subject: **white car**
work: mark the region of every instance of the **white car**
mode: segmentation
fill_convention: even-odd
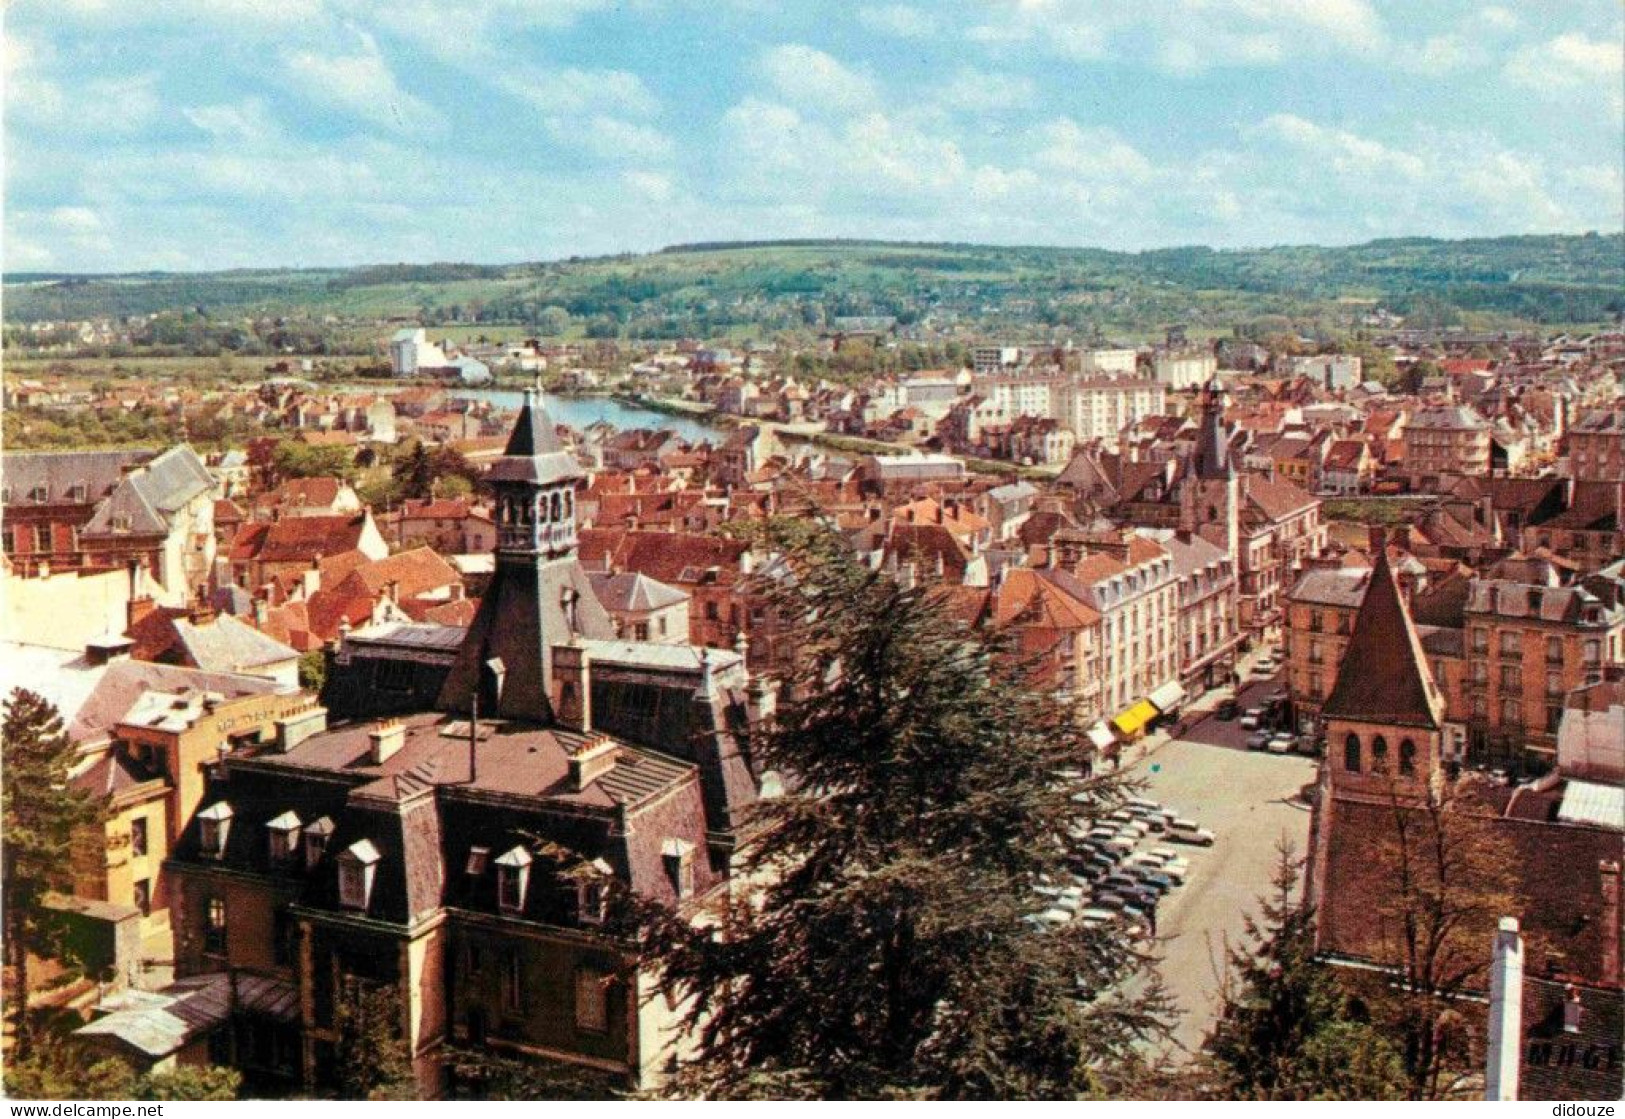
[[[1196,824],[1192,821],[1182,819],[1174,821],[1166,836],[1174,842],[1200,846],[1212,846],[1216,838],[1213,832]]]
[[[1240,720],[1240,726],[1247,730],[1256,730],[1259,726],[1263,716],[1263,709],[1254,707],[1247,709]]]
[[[1284,755],[1292,752],[1296,741],[1293,735],[1287,734],[1278,734],[1271,737],[1267,744],[1268,753],[1279,755]]]
[[[1160,868],[1160,872],[1175,882],[1181,884],[1187,880],[1189,872],[1189,862],[1181,856],[1165,861]]]

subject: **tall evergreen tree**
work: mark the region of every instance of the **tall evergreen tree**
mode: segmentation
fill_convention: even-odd
[[[1313,910],[1296,898],[1301,866],[1288,843],[1279,847],[1273,894],[1261,900],[1261,917],[1246,916],[1247,944],[1230,949],[1221,1015],[1205,1043],[1204,1054],[1226,1082],[1220,1094],[1247,1099],[1395,1099],[1404,1097],[1404,1072],[1395,1049],[1367,1024],[1348,1020],[1348,1002],[1334,973],[1315,957],[1315,923]]]
[[[789,697],[768,726],[756,728],[749,745],[759,769],[781,773],[787,791],[761,804],[741,856],[746,881],[761,883],[755,896],[730,904],[708,928],[663,911],[647,911],[648,958],[685,1000],[686,1023],[698,1038],[698,1056],[681,1068],[671,1091],[717,1098],[1074,1098],[1092,1090],[1092,1071],[1165,1030],[1166,1001],[1132,932],[1116,923],[1087,930],[1078,922],[1045,932],[1031,916],[1041,905],[1034,886],[1068,881],[1065,840],[1071,827],[1109,812],[1119,798],[1114,780],[1079,776],[1089,746],[1072,713],[1028,688],[1023,670],[946,614],[928,589],[904,587],[855,560],[838,533],[821,528],[788,547],[793,575],[772,593],[797,651],[783,691]]]
[[[60,929],[42,903],[49,891],[71,888],[71,852],[76,833],[99,820],[104,809],[98,801],[67,783],[74,750],[57,709],[41,696],[17,687],[5,701],[0,741],[0,882],[3,909],[4,957],[15,987],[7,1000],[19,1057],[27,1055],[32,1033],[28,1010],[30,954],[44,958],[64,951]]]

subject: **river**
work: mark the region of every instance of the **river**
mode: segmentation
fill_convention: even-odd
[[[548,394],[544,399],[546,410],[555,423],[565,424],[579,431],[596,422],[605,422],[621,431],[642,428],[673,430],[680,438],[692,443],[707,440],[716,443],[726,436],[726,429],[702,416],[682,416],[641,407],[607,396],[580,396]],[[450,395],[459,398],[489,401],[503,408],[518,409],[524,396],[520,390],[492,389],[453,389]]]

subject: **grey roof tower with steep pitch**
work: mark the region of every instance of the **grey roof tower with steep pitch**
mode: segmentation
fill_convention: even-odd
[[[487,475],[496,492],[498,539],[495,574],[447,677],[437,705],[448,711],[468,712],[477,696],[482,715],[551,723],[552,647],[579,637],[610,640],[615,634],[612,620],[597,599],[576,552],[575,482],[585,475],[570,452],[563,447],[535,390],[527,390],[523,407],[504,452]]]

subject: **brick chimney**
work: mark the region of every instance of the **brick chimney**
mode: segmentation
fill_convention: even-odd
[[[1622,922],[1621,862],[1617,860],[1604,860],[1599,862],[1600,887],[1603,930],[1600,959],[1602,978],[1605,983],[1620,985],[1622,977],[1622,943],[1625,939],[1625,922]]]

